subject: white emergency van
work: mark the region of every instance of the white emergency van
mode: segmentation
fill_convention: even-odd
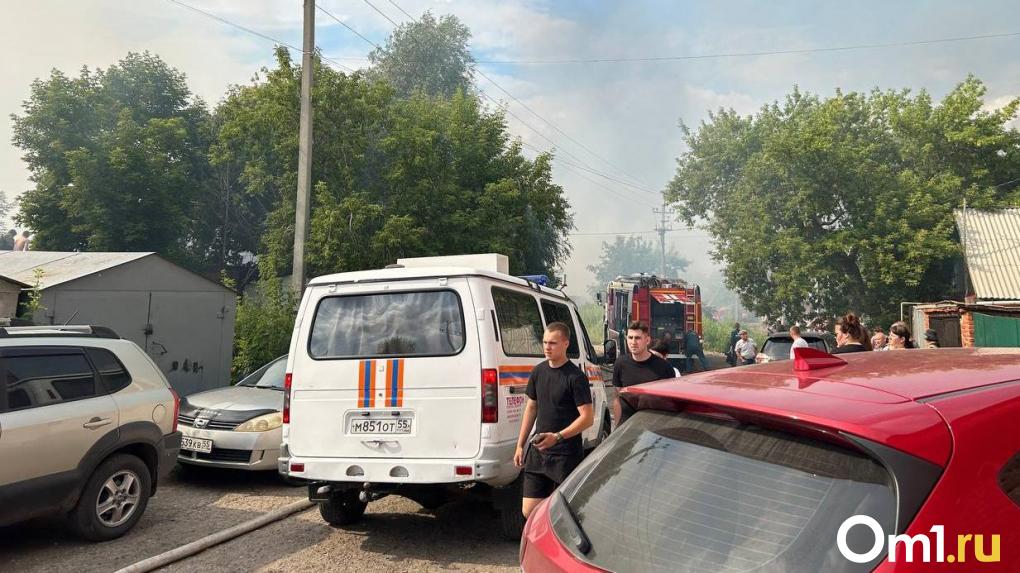
[[[539,285],[534,278],[511,277],[503,254],[400,259],[392,268],[315,277],[306,288],[298,312],[288,360],[280,472],[291,477],[310,480],[309,495],[326,521],[334,525],[351,524],[363,516],[367,503],[391,494],[404,495],[431,510],[462,490],[492,492],[506,535],[519,537],[522,525],[519,472],[512,461],[526,399],[526,386],[531,368],[544,360],[542,340],[545,325],[557,321],[568,324],[572,333],[567,356],[589,375],[596,422],[583,436],[586,447],[593,448],[609,433],[610,421],[605,389],[597,359],[575,305],[563,292]]]

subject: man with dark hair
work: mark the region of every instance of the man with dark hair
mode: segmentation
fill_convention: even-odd
[[[730,336],[729,344],[726,355],[727,357],[727,362],[732,366],[736,366],[738,361],[735,349],[735,345],[740,338],[740,323],[734,323],[734,329],[731,331]]]
[[[0,250],[5,250],[9,251],[14,250],[15,240],[17,233],[16,229],[11,229],[4,235],[0,236]]]
[[[543,349],[546,360],[535,366],[530,375],[526,392],[527,398],[514,459],[515,466],[524,469],[522,512],[526,519],[536,506],[553,492],[583,459],[582,432],[592,425],[594,419],[591,393],[587,376],[567,356],[570,338],[569,327],[563,323],[554,322],[547,325],[543,338]],[[525,450],[529,443],[529,434],[534,424],[536,433],[530,439],[531,446]]]
[[[617,388],[617,392],[624,387],[662,379],[674,378],[674,370],[668,361],[650,352],[649,348],[651,341],[649,333],[649,328],[644,322],[636,321],[628,325],[627,336],[627,342],[628,352],[621,355],[614,364],[613,385]],[[614,403],[614,418],[618,424],[623,422],[620,402],[618,396]]]

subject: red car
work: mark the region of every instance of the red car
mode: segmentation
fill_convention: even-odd
[[[523,572],[569,571],[758,573],[807,572],[1020,571],[1020,349],[922,349],[832,356],[816,349],[797,349],[796,360],[702,373],[680,379],[629,387],[622,394],[630,417],[532,515],[526,526],[519,553]]]

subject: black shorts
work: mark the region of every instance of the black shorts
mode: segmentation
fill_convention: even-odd
[[[582,461],[583,455],[544,454],[533,447],[528,450],[524,464],[523,489],[523,498],[545,498],[550,496],[553,492]]]

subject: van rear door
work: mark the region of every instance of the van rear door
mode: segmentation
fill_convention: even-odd
[[[360,285],[322,285],[310,287],[292,354],[292,387],[289,436],[289,448],[295,456],[363,458],[472,458],[479,452],[481,427],[481,367],[471,294],[465,278],[427,278]]]

